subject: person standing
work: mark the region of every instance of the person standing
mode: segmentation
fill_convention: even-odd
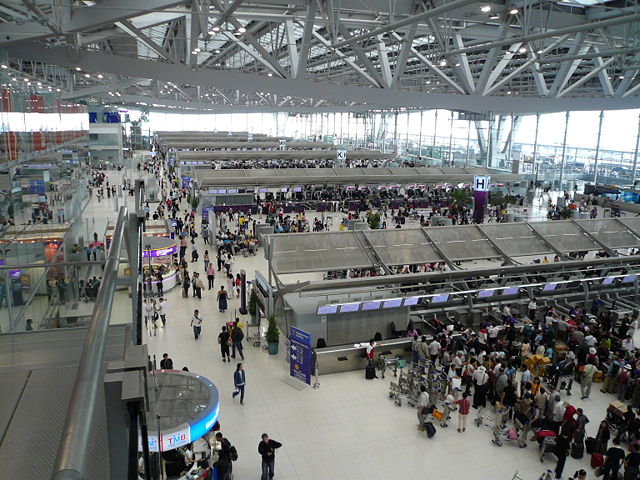
[[[223,313],[227,310],[227,306],[228,294],[226,290],[224,288],[222,285],[217,295],[217,298],[220,312]]]
[[[229,349],[230,339],[230,335],[228,331],[226,326],[222,326],[222,330],[218,337],[218,344],[220,345],[222,357],[223,362],[230,361]]]
[[[557,458],[557,462],[555,470],[555,478],[559,480],[562,476],[567,456],[570,450],[570,438],[564,433],[558,437],[556,441],[555,454]]]
[[[206,273],[208,282],[208,290],[211,290],[214,286],[215,274],[215,270],[213,266],[213,263],[209,263],[206,269]]]
[[[244,405],[244,398],[246,379],[246,375],[242,363],[238,363],[236,370],[234,373],[234,384],[236,391],[232,393],[232,398],[235,398],[240,393],[240,403]]]
[[[202,291],[204,287],[204,284],[198,272],[195,274],[195,288],[197,297],[200,299],[202,298]]]
[[[239,320],[240,319],[236,318],[233,328],[231,332],[232,346],[232,353],[231,358],[236,358],[236,350],[238,351],[243,361],[244,359],[242,341],[244,337],[244,334],[239,324]]]
[[[420,393],[418,401],[417,414],[419,421],[417,428],[420,431],[424,431],[424,424],[426,420],[427,416],[429,412],[429,405],[430,401],[426,386],[421,384],[420,389],[421,393]]]
[[[458,410],[459,416],[458,427],[457,431],[460,433],[466,431],[466,427],[467,419],[469,413],[470,407],[470,402],[467,397],[469,396],[465,393],[464,393],[462,398],[453,403],[458,404]]]
[[[157,312],[160,317],[162,324],[163,329],[166,325],[166,316],[167,304],[167,300],[162,297],[160,297],[159,301],[156,308]]]
[[[589,360],[584,367],[582,371],[581,388],[582,393],[581,400],[589,398],[590,393],[593,382],[594,375],[597,369]]]
[[[535,321],[537,306],[536,299],[534,298],[529,302],[528,307],[528,315],[529,319],[533,322]]]
[[[269,438],[267,433],[263,433],[258,446],[258,451],[262,458],[262,471],[261,480],[268,480],[274,477],[275,455],[275,450],[281,447],[282,444]]]
[[[173,370],[173,362],[172,360],[167,353],[163,353],[163,358],[160,362],[160,368],[163,370]]]
[[[197,310],[194,310],[194,314],[191,320],[191,325],[193,328],[194,336],[196,341],[197,341],[201,333],[201,327],[203,319],[202,318],[199,314],[199,310],[195,309]]]

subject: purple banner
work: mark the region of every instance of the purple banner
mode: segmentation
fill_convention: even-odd
[[[300,204],[296,204],[295,207],[295,212],[298,213],[303,213],[305,212],[304,205]]]
[[[316,212],[325,212],[326,210],[326,205],[323,203],[318,203],[316,206]]]
[[[484,191],[474,190],[474,206],[473,219],[476,224],[481,224],[484,220],[484,216],[487,204],[488,195],[489,191]]]
[[[151,257],[155,257],[171,255],[177,251],[177,245],[172,245],[172,246],[165,248],[149,250],[143,250],[143,258]]]

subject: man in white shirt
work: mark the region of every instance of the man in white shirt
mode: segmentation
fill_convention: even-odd
[[[504,305],[502,312],[502,315],[506,318],[510,317],[511,315],[510,309],[508,305]]]
[[[156,309],[161,319],[163,329],[166,325],[167,300],[165,298],[161,297],[156,307]]]
[[[194,310],[194,314],[191,320],[191,325],[193,328],[194,336],[196,341],[197,341],[201,332],[201,327],[203,319],[202,318],[199,314],[199,310],[195,309],[197,310]]]
[[[437,359],[441,349],[441,345],[436,338],[429,345],[429,351],[431,359],[432,362],[435,363]]]
[[[629,334],[621,343],[621,349],[626,352],[628,353],[632,351],[634,347],[634,343],[632,338]]]
[[[429,396],[425,385],[421,385],[420,390],[421,392],[418,401],[417,414],[419,421],[417,428],[420,431],[424,431],[424,425],[426,418],[428,414],[428,409],[430,401]]]
[[[474,389],[473,404],[473,408],[486,407],[486,397],[488,386],[489,375],[486,371],[485,367],[481,365],[473,374],[473,382],[475,386]]]
[[[553,407],[552,414],[552,419],[554,426],[554,430],[558,435],[560,432],[560,428],[562,424],[563,419],[566,408],[561,400],[559,395],[556,395],[555,399],[555,403]]]
[[[536,316],[537,304],[535,299],[534,299],[529,302],[528,307],[528,315],[531,321],[534,321]]]

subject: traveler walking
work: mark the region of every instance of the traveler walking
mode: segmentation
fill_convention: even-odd
[[[166,299],[162,297],[160,297],[156,310],[162,322],[163,329],[166,325],[166,319],[167,303],[168,303]]]
[[[198,299],[202,299],[202,291],[204,287],[204,284],[198,272],[194,274],[195,278],[195,289]]]
[[[223,362],[230,361],[229,348],[231,341],[230,335],[228,331],[226,326],[222,326],[222,330],[218,336],[218,343],[220,346],[222,357]]]
[[[281,447],[282,444],[269,438],[267,433],[262,433],[262,439],[258,446],[258,451],[262,458],[262,473],[261,480],[269,480],[274,477],[275,457],[275,450]]]
[[[238,363],[236,370],[234,373],[234,384],[236,391],[232,393],[232,398],[235,398],[240,393],[240,403],[244,405],[244,396],[245,392],[246,376],[242,363]]]
[[[213,287],[214,289],[215,271],[212,263],[209,263],[206,269],[206,273],[208,282],[208,290],[211,290]]]
[[[420,390],[421,392],[418,401],[417,414],[419,422],[416,428],[420,431],[424,431],[424,424],[426,420],[427,416],[429,412],[429,395],[425,385],[421,385]]]
[[[231,332],[232,346],[232,353],[231,357],[234,358],[236,357],[236,350],[238,351],[243,361],[244,359],[242,341],[244,337],[244,334],[242,330],[239,325],[239,320],[240,319],[236,318],[233,328]]]
[[[589,398],[590,393],[593,382],[593,378],[597,368],[587,360],[587,364],[584,367],[582,371],[581,386],[581,391],[582,393],[581,400]]]
[[[228,294],[227,292],[224,288],[222,285],[217,295],[218,304],[220,313],[224,313],[227,309]]]
[[[199,314],[199,310],[195,309],[197,310],[194,310],[194,314],[191,320],[191,325],[193,328],[194,336],[196,341],[197,341],[201,333],[201,327],[203,319],[201,318]]]

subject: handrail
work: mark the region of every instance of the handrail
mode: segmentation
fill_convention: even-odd
[[[85,475],[89,443],[103,370],[103,365],[109,322],[117,278],[120,252],[123,240],[127,217],[127,208],[123,206],[120,209],[109,252],[105,263],[102,283],[97,296],[85,342],[69,406],[52,476],[52,480],[84,480]]]

